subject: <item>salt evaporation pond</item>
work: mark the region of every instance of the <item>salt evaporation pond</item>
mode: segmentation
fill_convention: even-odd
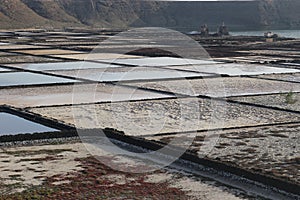
[[[186,65],[192,65],[199,64],[197,65],[206,64],[212,64],[221,63],[211,60],[206,60],[186,59],[182,58],[166,57],[153,57],[149,58],[145,58],[127,59],[105,60],[99,60],[97,61],[106,62],[110,62],[120,64],[135,66],[157,66],[155,67],[163,66],[167,66]]]
[[[57,62],[55,63],[48,63],[28,64],[24,64],[10,65],[6,65],[8,66],[15,67],[23,69],[26,69],[38,71],[44,71],[59,70],[63,70],[82,69],[86,69],[101,68],[116,67],[120,67],[119,65],[105,64],[101,63],[85,62]]]
[[[35,85],[42,84],[61,83],[65,83],[78,82],[75,80],[69,79],[52,76],[51,76],[40,74],[25,72],[15,72],[11,73],[0,73],[0,86],[8,86],[27,85]]]
[[[224,74],[231,76],[248,75],[274,74],[287,73],[295,73],[300,72],[300,71],[295,69],[283,68],[273,67],[262,65],[249,64],[245,64],[227,63],[227,64],[205,65],[174,66],[167,68],[174,69],[184,70],[191,71],[207,73],[211,73]]]
[[[207,74],[198,73],[190,72],[185,72],[168,69],[154,68],[144,68],[132,67],[131,70],[126,71],[122,71],[122,68],[117,68],[121,70],[113,71],[115,72],[103,70],[85,70],[53,71],[53,73],[66,76],[70,76],[70,77],[86,79],[94,81],[105,82],[123,81],[140,80],[144,80],[167,79],[181,78],[194,77],[208,77],[213,75]]]
[[[36,123],[30,121],[14,115],[2,112],[0,114],[0,136],[5,135],[12,135],[24,133],[37,133],[48,132],[59,131],[56,129],[50,128],[46,126]]]

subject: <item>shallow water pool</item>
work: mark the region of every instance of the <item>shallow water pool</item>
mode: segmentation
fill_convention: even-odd
[[[100,68],[119,67],[121,66],[109,64],[96,63],[90,62],[58,62],[56,63],[47,63],[29,64],[25,64],[9,65],[6,66],[18,67],[17,68],[33,70],[38,71],[43,71],[60,70],[64,70],[83,69]]]
[[[5,135],[11,135],[25,133],[40,133],[44,132],[59,131],[56,129],[50,128],[46,126],[30,121],[14,115],[8,113],[0,112],[0,136]]]
[[[0,73],[0,86],[9,86],[28,85],[37,85],[42,84],[61,83],[67,83],[78,82],[75,80],[69,79],[52,76],[27,72],[15,72],[11,73]]]

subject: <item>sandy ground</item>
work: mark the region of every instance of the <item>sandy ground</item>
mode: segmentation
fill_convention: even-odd
[[[4,64],[19,63],[25,63],[23,62],[29,63],[46,62],[58,62],[63,60],[52,58],[39,57],[33,56],[25,56],[21,55],[19,56],[10,56],[0,57],[0,64]]]
[[[43,181],[48,177],[60,174],[66,174],[67,172],[76,171],[83,169],[77,165],[81,164],[73,159],[87,157],[88,153],[81,144],[66,144],[64,145],[49,145],[35,146],[25,147],[5,148],[1,148],[1,170],[0,177],[1,183],[7,187],[2,187],[1,193],[7,193],[25,190],[28,187],[37,185],[41,185]],[[10,191],[10,186],[16,185],[17,187]]]
[[[2,147],[0,153],[0,177],[1,193],[0,198],[6,195],[7,198],[18,193],[32,188],[38,191],[39,186],[45,190],[52,187],[58,186],[62,188],[76,183],[76,175],[84,171],[89,174],[88,169],[92,164],[94,168],[103,164],[97,162],[89,163],[80,162],[80,160],[85,159],[91,156],[82,143],[52,144],[35,146],[11,147]],[[136,180],[142,176],[144,181],[135,187],[142,189],[150,184],[157,185],[166,185],[165,191],[174,188],[182,192],[187,197],[182,199],[198,199],[200,200],[221,198],[231,200],[243,198],[237,196],[234,191],[226,190],[220,187],[215,186],[212,182],[207,183],[198,179],[186,177],[178,173],[170,172],[163,170],[158,170],[152,173],[148,173],[135,176],[114,171],[107,168],[105,173],[100,176],[95,176],[90,180],[104,180],[108,183],[107,187],[112,187],[116,186],[120,189],[130,182],[134,184]],[[120,156],[117,158],[107,152],[101,150],[97,150],[99,156],[106,157],[106,159],[117,164],[132,167],[142,166],[142,163],[131,163],[129,158]],[[87,184],[83,181],[77,184],[81,185],[83,191]],[[161,198],[169,199],[166,191],[165,195],[161,193]],[[52,181],[50,183],[48,179]]]

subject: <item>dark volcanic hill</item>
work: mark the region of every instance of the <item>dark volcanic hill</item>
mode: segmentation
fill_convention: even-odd
[[[220,23],[224,22],[232,29],[255,29],[267,27],[272,28],[300,28],[300,0],[267,0],[243,2],[163,2],[132,0],[1,0],[0,9],[0,29],[13,28],[54,28],[73,26],[88,26],[108,28],[123,28],[133,26],[159,26],[172,28],[182,30],[194,30],[204,23],[208,23],[213,31]]]

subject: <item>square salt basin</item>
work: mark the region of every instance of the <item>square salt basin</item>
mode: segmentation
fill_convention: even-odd
[[[70,77],[77,78],[94,81],[103,82],[113,82],[126,81],[147,80],[170,79],[180,78],[197,77],[208,77],[212,75],[206,74],[197,73],[189,72],[183,72],[175,70],[158,68],[146,67],[120,67],[118,68],[95,69],[77,70],[55,71],[51,71],[52,74],[62,75]]]
[[[24,133],[34,133],[51,132],[58,131],[58,130],[30,121],[14,115],[3,112],[0,112],[0,136],[7,135],[14,135]]]
[[[108,64],[89,62],[57,62],[55,63],[42,63],[34,64],[30,63],[26,64],[6,64],[5,66],[13,67],[21,69],[25,69],[37,71],[48,71],[63,70],[67,70],[86,69],[91,69],[115,67],[121,67],[118,65]]]
[[[294,73],[292,74],[280,74],[268,75],[264,75],[256,76],[259,78],[268,79],[277,80],[281,80],[285,81],[292,82],[300,83],[300,73]]]
[[[149,99],[153,99],[170,98],[174,96],[159,93],[142,90],[133,88],[117,86],[110,84],[100,84],[81,84],[53,86],[34,87],[20,88],[10,88],[1,90],[0,103],[22,108],[31,107],[61,105],[81,104],[86,103],[112,102],[119,101],[129,101]]]
[[[128,55],[124,54],[110,53],[92,53],[88,54],[75,54],[57,55],[53,55],[52,57],[67,59],[84,60],[92,60],[109,59],[121,59],[138,58],[142,58],[142,56]]]
[[[244,64],[229,63],[225,64],[205,65],[200,65],[178,66],[174,66],[168,67],[166,68],[184,70],[188,71],[201,72],[208,73],[225,74],[231,76],[250,75],[254,75],[282,73],[295,73],[300,72],[299,70],[293,69],[288,69],[272,67],[267,66],[263,65],[249,64]]]
[[[193,96],[197,96],[202,95],[213,97],[219,97],[242,96],[251,95],[266,94],[279,93],[292,91],[296,92],[300,92],[300,84],[277,81],[252,78],[240,77],[224,77],[220,78],[195,79],[189,80],[178,80],[155,81],[142,82],[128,83],[123,84],[148,89],[152,89],[160,91],[164,91]]]
[[[200,130],[207,130],[227,128],[264,125],[287,122],[296,122],[300,120],[300,115],[287,112],[232,103],[207,99],[195,98],[175,98],[171,99],[150,100],[131,102],[120,102],[96,104],[67,106],[55,107],[46,107],[29,109],[30,111],[44,116],[52,118],[75,125],[79,128],[104,128],[108,127],[124,131],[126,135],[143,136],[147,136],[156,134],[186,132]]]
[[[206,64],[213,64],[220,63],[212,60],[206,60],[186,59],[182,58],[166,57],[150,57],[148,58],[126,59],[106,60],[97,60],[97,61],[113,63],[128,65],[135,66],[158,66],[156,67],[163,66],[167,66],[186,65],[194,65],[199,64],[197,65]]]
[[[14,72],[10,73],[0,73],[0,87],[11,86],[15,86],[34,85],[46,84],[63,83],[69,83],[78,82],[75,80],[69,79],[52,76],[51,76],[40,74],[25,72]]]
[[[39,49],[37,50],[21,50],[11,51],[14,52],[19,53],[23,53],[35,55],[52,55],[59,54],[57,55],[62,54],[78,54],[83,53],[85,52],[75,51],[68,50],[56,49]]]

